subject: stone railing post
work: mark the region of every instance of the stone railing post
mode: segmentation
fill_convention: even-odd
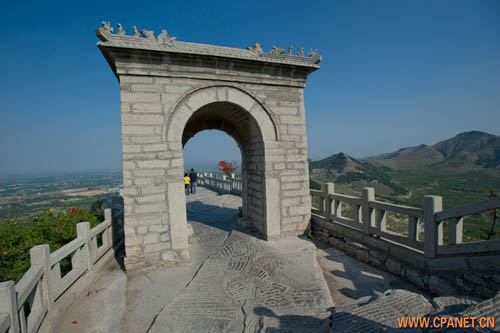
[[[91,241],[90,222],[81,222],[77,224],[77,238],[83,239],[84,245],[81,251],[81,265],[87,266],[87,270],[91,270],[93,266],[94,260],[96,253],[92,253],[91,245]],[[103,242],[104,244],[104,239]]]
[[[112,219],[112,210],[108,208],[104,210],[105,221],[109,221],[111,226],[111,227],[106,230],[108,231],[105,231],[103,237],[106,236],[107,244],[111,244],[112,246],[112,230],[113,226]]]
[[[363,226],[363,230],[365,234],[370,234],[370,227],[374,225],[375,220],[374,211],[373,209],[369,207],[369,202],[375,200],[375,193],[374,188],[368,187],[364,187],[362,190],[362,204]]]
[[[325,214],[326,217],[325,202],[325,198],[324,198],[320,196],[318,196],[319,200],[319,208],[320,214]],[[326,189],[325,192],[326,194]]]
[[[20,332],[20,328],[18,311],[17,300],[15,285],[13,281],[0,282],[0,313],[6,313],[10,318],[10,326],[9,333],[16,333]]]
[[[41,265],[43,271],[42,284],[42,293],[43,297],[47,302],[49,310],[53,307],[54,303],[54,292],[57,286],[53,285],[58,281],[53,281],[52,276],[52,272],[50,264],[50,247],[46,244],[41,245],[36,245],[30,249],[30,262],[32,266],[37,265]]]
[[[461,244],[463,241],[463,217],[458,217],[449,220],[448,233],[448,243],[449,245],[456,244]]]
[[[429,195],[424,197],[424,253],[425,257],[430,258],[434,258],[436,255],[436,250],[438,245],[442,245],[443,239],[443,230],[442,223],[438,224],[436,221],[436,213],[442,211],[442,197]]]
[[[325,201],[325,220],[328,222],[332,221],[332,206],[333,200],[330,200],[329,195],[334,193],[334,183],[326,183],[324,186],[325,198],[324,203]]]
[[[228,190],[232,193],[234,190],[235,186],[235,182],[236,176],[235,178],[235,173],[232,173],[231,176],[230,189]]]

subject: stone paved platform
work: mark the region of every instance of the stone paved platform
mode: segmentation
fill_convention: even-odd
[[[338,250],[300,238],[271,242],[262,241],[258,235],[236,227],[237,209],[241,204],[241,198],[230,195],[219,195],[204,188],[198,188],[198,194],[187,197],[188,219],[193,228],[194,236],[191,244],[192,262],[168,268],[125,274],[115,263],[102,273],[101,278],[67,311],[56,332],[267,332],[335,332],[349,330],[379,331],[396,328],[395,318],[400,315],[429,315],[441,313],[446,307],[461,310],[452,312],[473,311],[479,300],[462,300],[455,298],[432,299],[411,285],[391,275],[364,264]],[[493,316],[498,316],[497,299],[492,304]]]
[[[241,199],[232,195],[215,196],[202,187],[197,195],[188,197],[188,219],[192,225],[196,242],[208,255],[192,279],[177,297],[158,314],[149,331],[154,332],[187,331],[210,332],[252,332],[263,329],[278,329],[324,331],[329,331],[329,310],[333,304],[321,270],[315,259],[317,249],[311,242],[297,238],[276,242],[266,242],[258,238],[257,234],[249,233],[237,227],[235,223],[237,208],[241,203]]]

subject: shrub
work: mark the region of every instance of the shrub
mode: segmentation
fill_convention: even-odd
[[[91,228],[100,223],[97,217],[85,210],[79,207],[70,209],[66,212],[55,213],[48,209],[46,209],[37,217],[29,223],[24,223],[18,220],[8,219],[0,222],[0,281],[13,280],[17,282],[30,267],[30,256],[29,251],[34,246],[42,244],[48,244],[52,253],[65,244],[76,238],[76,224],[80,222],[86,221],[90,222]],[[63,271],[66,267],[60,267]]]

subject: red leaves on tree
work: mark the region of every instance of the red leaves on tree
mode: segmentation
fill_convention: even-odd
[[[225,161],[222,160],[218,162],[219,169],[217,170],[222,171],[228,176],[229,176],[234,172],[234,168],[232,164],[232,163]]]

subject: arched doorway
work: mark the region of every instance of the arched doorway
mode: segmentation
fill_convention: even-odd
[[[280,217],[275,210],[278,205],[272,198],[269,203],[266,187],[276,186],[278,182],[270,176],[266,177],[266,168],[272,167],[271,163],[266,163],[265,159],[267,146],[276,144],[276,131],[272,120],[255,99],[241,90],[230,86],[212,86],[198,89],[189,93],[177,103],[166,127],[166,138],[170,146],[175,146],[180,136],[182,148],[189,139],[199,132],[208,129],[214,129],[224,131],[236,141],[242,153],[243,217],[248,218],[254,227],[262,234],[265,239],[278,239],[280,235]],[[179,216],[174,223],[184,223]],[[274,170],[267,170],[268,175]]]
[[[170,264],[189,260],[187,222],[183,192],[183,176],[184,168],[182,147],[191,136],[204,129],[219,129],[231,135],[240,146],[243,155],[244,195],[244,214],[267,241],[302,234],[309,223],[311,211],[303,89],[308,75],[319,68],[320,57],[311,51],[310,56],[286,54],[277,47],[267,54],[257,45],[247,50],[183,42],[162,35],[157,39],[150,31],[144,36],[127,36],[123,32],[114,34],[110,27],[106,25],[96,31],[101,41],[97,44],[120,82],[122,124],[123,188],[126,259],[125,264],[127,269]]]

